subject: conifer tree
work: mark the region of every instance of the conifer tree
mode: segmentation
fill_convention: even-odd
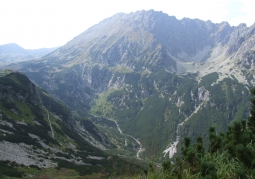
[[[182,174],[189,171],[191,176],[199,175],[201,179],[215,179],[225,177],[222,173],[217,173],[220,169],[220,165],[224,166],[233,173],[225,173],[227,174],[226,178],[237,178],[248,179],[255,178],[255,89],[251,89],[252,94],[250,115],[247,120],[242,120],[236,121],[231,125],[228,128],[226,132],[217,136],[215,127],[210,127],[209,132],[209,141],[208,152],[205,151],[203,142],[202,137],[198,137],[196,143],[192,144],[189,137],[184,137],[184,145],[182,148],[182,157],[177,160],[175,164],[171,164],[170,161],[163,164],[163,169],[165,174],[169,174],[169,178],[182,178]]]
[[[252,104],[250,111],[250,116],[248,118],[248,124],[249,130],[250,128],[253,132],[254,135],[255,133],[255,88],[251,90],[250,90],[252,95],[253,95],[252,99],[251,100],[251,106]]]

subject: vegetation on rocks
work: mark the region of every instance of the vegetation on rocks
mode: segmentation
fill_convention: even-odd
[[[107,136],[100,132],[91,121],[83,117],[74,114],[65,106],[60,102],[53,98],[45,91],[36,87],[27,77],[19,73],[11,73],[0,78],[0,172],[0,177],[27,178],[41,178],[51,167],[52,173],[48,177],[53,178],[57,170],[65,170],[74,172],[71,176],[75,177],[87,175],[102,174],[102,176],[106,176],[112,173],[120,174],[126,172],[127,167],[130,174],[139,171],[139,164],[132,160],[127,161],[120,157],[116,156],[109,151],[100,150],[98,146],[105,145],[110,148],[115,146],[108,141]],[[65,178],[67,174],[59,175]]]
[[[184,144],[182,148],[182,155],[177,158],[174,162],[166,161],[162,163],[162,168],[155,169],[157,167],[150,164],[147,178],[184,179],[198,178],[205,179],[216,179],[225,178],[227,179],[234,178],[251,179],[255,177],[255,145],[254,141],[255,137],[255,88],[250,91],[253,95],[251,100],[252,106],[248,120],[241,120],[233,122],[233,124],[229,126],[226,132],[217,134],[215,127],[210,127],[209,132],[209,146],[207,147],[204,145],[202,137],[198,137],[195,143],[191,144],[191,141],[189,137],[184,137]]]
[[[47,172],[52,173],[48,176],[53,178],[62,172],[66,174],[75,173],[71,178],[86,174],[97,175],[90,178],[108,177],[117,175],[130,177],[134,173],[134,177],[155,178],[252,178],[254,174],[253,147],[254,129],[253,110],[247,122],[240,120],[249,116],[250,105],[249,101],[250,95],[248,88],[255,85],[254,74],[255,55],[254,44],[255,26],[247,27],[243,25],[232,27],[226,22],[215,24],[209,21],[185,18],[181,20],[163,13],[150,10],[127,14],[119,13],[90,28],[57,50],[39,59],[10,65],[9,68],[21,71],[43,89],[38,88],[23,74],[13,73],[0,78],[0,147],[5,150],[1,160],[10,160],[7,165],[11,167],[14,160],[20,165],[14,166],[14,172],[25,177],[24,173],[34,173],[32,177],[47,178]],[[153,161],[160,163],[170,157],[173,162],[165,162],[160,170],[152,164],[140,175],[135,172],[140,169],[133,161]],[[10,155],[11,151],[23,155]],[[0,72],[0,76],[5,75],[8,71]],[[9,146],[10,153],[6,153],[6,146]],[[43,168],[40,173],[36,167]],[[26,167],[37,166],[32,169]]]

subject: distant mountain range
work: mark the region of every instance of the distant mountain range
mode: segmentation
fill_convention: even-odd
[[[25,56],[30,55],[27,51],[18,45],[14,43],[12,43],[10,44],[0,45],[0,55],[19,55],[23,56],[21,55]]]
[[[109,137],[110,142],[119,147],[115,152],[127,158],[133,154],[138,158],[158,161],[175,157],[180,151],[183,137],[187,135],[194,141],[198,135],[203,136],[205,143],[208,142],[208,130],[211,125],[216,126],[217,132],[225,131],[232,121],[246,118],[249,114],[249,89],[255,85],[254,73],[255,57],[255,25],[248,27],[244,24],[234,27],[225,22],[215,24],[210,21],[186,18],[178,20],[173,16],[151,10],[126,14],[120,13],[106,19],[82,33],[63,46],[37,60],[29,61],[7,66],[10,68],[22,71],[36,84],[47,91],[53,96],[71,108],[75,113],[85,116],[101,117],[102,121],[91,117],[90,120]],[[108,120],[117,123],[118,131],[112,130]]]
[[[25,49],[14,43],[12,43],[10,44],[0,45],[0,65],[6,65],[12,63],[34,59],[39,58],[57,49],[59,47],[51,48],[45,48],[29,50],[30,49]]]

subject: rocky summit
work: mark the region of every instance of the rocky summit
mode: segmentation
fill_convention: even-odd
[[[88,29],[57,50],[37,60],[25,62],[7,67],[22,71],[36,84],[47,91],[57,99],[61,101],[79,115],[87,116],[109,139],[109,143],[118,146],[116,152],[125,157],[135,157],[141,159],[154,159],[158,161],[175,157],[180,151],[183,136],[190,136],[193,142],[197,136],[202,136],[208,145],[208,137],[207,132],[210,126],[215,126],[218,132],[225,131],[231,122],[247,117],[249,113],[249,102],[250,96],[249,89],[254,86],[255,42],[255,24],[249,27],[244,24],[237,26],[230,26],[226,21],[218,24],[207,21],[186,18],[179,20],[162,12],[151,11],[140,11],[128,14],[120,13],[104,20]]]

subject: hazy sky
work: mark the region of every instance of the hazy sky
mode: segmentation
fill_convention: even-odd
[[[63,45],[84,31],[91,26],[98,23],[102,20],[119,12],[126,12],[124,13],[134,12],[140,10],[148,10],[152,9],[166,13],[171,16],[176,16],[177,19],[182,19],[183,17],[194,18],[198,18],[202,20],[210,20],[215,23],[219,23],[223,21],[228,21],[231,25],[236,26],[241,23],[245,23],[249,26],[255,22],[255,0],[0,0],[0,44],[15,43],[27,49],[33,49],[47,47],[54,47]]]

